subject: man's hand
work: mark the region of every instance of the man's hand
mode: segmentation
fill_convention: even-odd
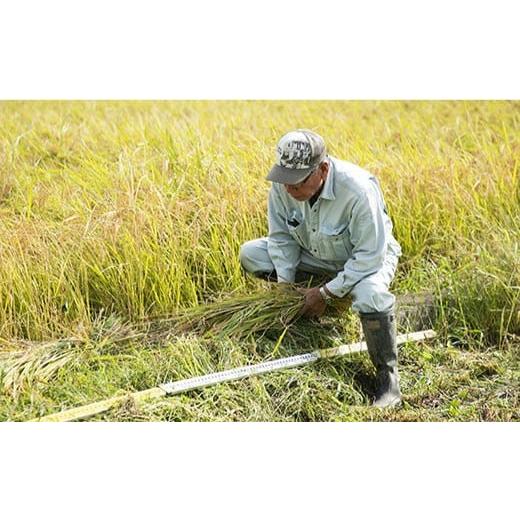
[[[305,296],[305,302],[300,312],[300,314],[308,318],[321,316],[324,312],[326,307],[326,303],[321,295],[319,291],[319,287],[307,288],[309,289],[302,288],[298,288],[298,293],[299,292]]]

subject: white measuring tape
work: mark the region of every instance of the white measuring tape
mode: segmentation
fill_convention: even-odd
[[[347,344],[331,348],[318,350],[308,353],[265,362],[254,365],[248,365],[224,371],[212,373],[187,379],[167,383],[159,385],[159,388],[165,391],[167,395],[175,395],[190,390],[209,386],[228,381],[236,380],[259,374],[300,366],[312,363],[321,358],[329,358],[367,350],[366,342],[359,342],[357,343]],[[397,344],[431,338],[435,336],[435,332],[431,330],[424,331],[400,335],[397,338]]]
[[[253,365],[246,366],[196,377],[175,382],[170,382],[158,386],[162,389],[169,395],[174,395],[189,390],[197,388],[201,388],[227,381],[232,381],[259,374],[303,365],[314,362],[320,357],[317,351],[309,353],[275,360]]]
[[[265,362],[259,364],[240,367],[228,370],[168,383],[159,386],[133,393],[128,396],[118,396],[35,419],[37,421],[70,421],[88,418],[106,411],[130,397],[137,401],[142,399],[157,398],[181,393],[192,389],[205,387],[228,381],[236,380],[259,374],[310,364],[322,358],[329,358],[366,350],[366,342],[357,342],[359,343],[346,344],[336,347],[318,350],[308,353]],[[418,341],[435,337],[436,333],[431,329],[397,336],[398,345],[409,341]]]

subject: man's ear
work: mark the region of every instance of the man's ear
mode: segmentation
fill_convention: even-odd
[[[322,179],[325,179],[328,173],[329,167],[329,166],[328,162],[324,161],[320,166],[320,171]]]

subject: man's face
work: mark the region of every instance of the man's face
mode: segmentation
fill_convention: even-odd
[[[328,163],[324,162],[303,181],[295,185],[284,184],[286,191],[295,199],[299,201],[305,201],[310,199],[319,189],[326,178],[328,173]]]

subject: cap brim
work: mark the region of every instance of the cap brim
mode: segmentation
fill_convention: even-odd
[[[297,184],[305,179],[316,167],[312,166],[308,168],[302,169],[291,169],[287,168],[277,165],[275,165],[271,170],[266,178],[269,181],[284,184],[288,184],[290,185]]]

